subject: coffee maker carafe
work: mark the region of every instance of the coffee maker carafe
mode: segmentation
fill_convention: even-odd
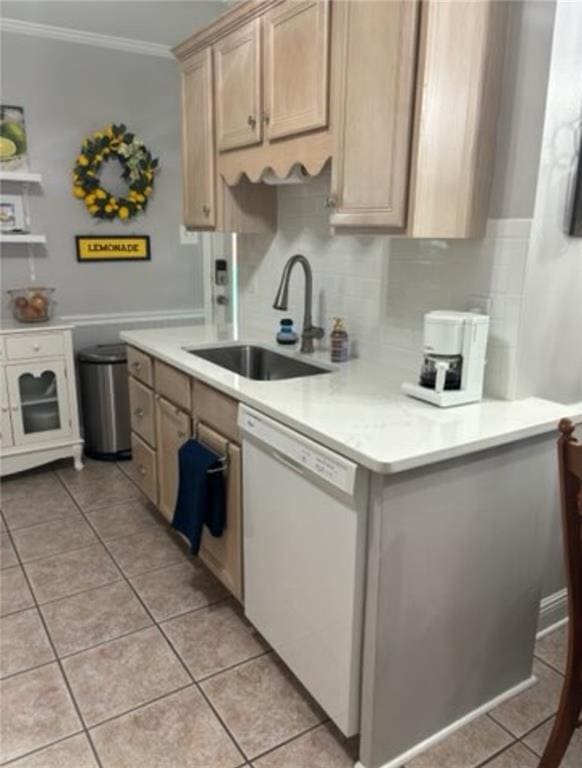
[[[468,312],[445,311],[440,310],[427,313],[424,318],[423,359],[418,384],[405,383],[401,387],[406,394],[433,404],[444,407],[477,401],[482,397],[486,347],[489,324],[489,316]]]

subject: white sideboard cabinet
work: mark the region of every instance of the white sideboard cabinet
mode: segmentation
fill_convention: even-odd
[[[83,442],[80,435],[71,326],[54,324],[39,326],[16,324],[4,320],[0,332],[0,475],[5,476],[63,458],[72,457],[76,469],[81,470]]]

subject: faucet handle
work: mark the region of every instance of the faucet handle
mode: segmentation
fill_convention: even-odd
[[[309,326],[304,328],[302,335],[307,338],[316,339],[322,339],[325,335],[325,331],[323,327],[319,327],[314,325]]]

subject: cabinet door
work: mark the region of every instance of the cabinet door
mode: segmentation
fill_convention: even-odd
[[[13,446],[13,435],[8,396],[6,385],[5,369],[0,368],[0,449],[5,449]]]
[[[198,439],[221,455],[228,455],[228,465],[225,474],[227,506],[226,513],[226,526],[221,537],[213,537],[206,528],[203,534],[199,556],[207,566],[238,600],[242,601],[243,592],[242,577],[242,533],[241,450],[239,446],[229,442],[226,438],[202,424],[198,425]]]
[[[216,79],[216,103],[217,141],[219,151],[256,144],[262,142],[262,97],[260,31],[260,19],[256,19],[217,42],[214,48]]]
[[[14,365],[8,365],[6,370],[14,440],[14,445],[23,445],[36,443],[40,441],[55,441],[70,436],[72,430],[70,418],[68,389],[64,361],[48,361]]]
[[[175,508],[178,484],[178,451],[181,446],[191,435],[191,424],[189,414],[176,407],[162,397],[156,400],[156,417],[158,448],[157,454],[158,470],[158,507],[168,522],[172,520]]]
[[[182,141],[183,163],[183,215],[185,227],[194,227],[213,228],[216,222],[215,197],[214,135],[214,113],[212,79],[212,58],[210,49],[206,49],[184,62],[181,74],[182,100]]]
[[[265,54],[265,75],[267,135],[270,140],[327,126],[328,119],[329,22],[329,0],[287,0],[265,15],[264,26]]]
[[[332,183],[332,203],[334,207],[330,220],[333,226],[372,227],[401,230],[406,224],[417,43],[418,3],[414,0],[396,0],[392,2],[360,1],[334,4],[334,59],[337,63],[334,97],[334,123],[336,130]]]
[[[132,432],[131,435],[132,457],[131,462],[126,466],[126,470],[135,483],[152,502],[156,506],[158,503],[158,481],[157,476],[156,453],[148,444],[139,437],[136,433]]]

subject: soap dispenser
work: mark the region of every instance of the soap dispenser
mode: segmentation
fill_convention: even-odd
[[[298,339],[298,336],[293,327],[293,320],[289,318],[285,318],[280,321],[280,327],[276,336],[277,343],[284,345],[291,345],[296,343]]]
[[[334,325],[330,335],[331,347],[331,362],[337,363],[346,362],[348,359],[349,347],[349,337],[343,321],[341,318],[334,318]]]

